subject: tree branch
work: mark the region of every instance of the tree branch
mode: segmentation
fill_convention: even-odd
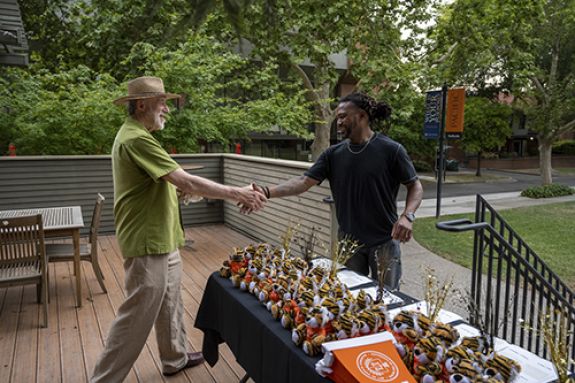
[[[572,130],[575,129],[575,119],[574,119],[560,127],[559,130],[560,133],[564,133]]]
[[[546,105],[549,104],[549,98],[547,93],[545,90],[545,89],[537,77],[533,76],[532,75],[531,80],[535,86],[541,93],[544,99]]]
[[[431,66],[435,66],[440,64],[444,62],[453,52],[455,49],[459,44],[458,42],[454,42],[448,49],[447,52],[438,59],[432,62],[431,65]],[[432,51],[427,54],[431,53],[437,49],[437,48]],[[423,57],[424,55],[420,56]]]
[[[304,83],[304,87],[308,90],[309,95],[313,102],[316,102],[318,105],[322,102],[313,85],[313,84],[308,76],[305,72],[299,65],[295,63],[290,60],[289,63],[291,68],[295,70]]]

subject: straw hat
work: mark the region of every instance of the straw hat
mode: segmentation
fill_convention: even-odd
[[[181,97],[177,94],[169,93],[165,93],[163,82],[161,78],[144,76],[145,77],[139,77],[128,82],[128,95],[117,99],[113,101],[114,104],[119,105],[123,104],[130,100],[151,98],[163,96],[167,99],[173,99]]]

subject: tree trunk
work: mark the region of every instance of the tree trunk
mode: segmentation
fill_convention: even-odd
[[[542,179],[542,184],[547,185],[552,183],[552,142],[545,139],[539,138],[539,161],[540,171]]]
[[[479,177],[481,176],[481,156],[482,152],[480,151],[478,151],[477,155],[477,159],[476,176]]]
[[[330,84],[325,82],[319,89],[315,90],[319,96],[319,100],[315,101],[315,111],[316,117],[314,141],[311,146],[313,162],[315,161],[323,151],[329,147],[330,143],[330,135],[332,119],[332,111],[329,102],[329,94]]]
[[[314,140],[311,146],[313,162],[315,161],[323,151],[329,147],[330,141],[330,130],[333,117],[333,113],[330,106],[330,83],[326,82],[316,87],[303,69],[297,64],[290,61],[290,66],[301,78],[304,86],[307,90],[307,99],[313,102],[316,118]]]

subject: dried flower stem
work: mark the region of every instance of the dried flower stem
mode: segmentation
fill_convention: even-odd
[[[454,292],[453,285],[453,276],[447,281],[440,284],[438,281],[433,268],[427,266],[426,270],[425,299],[427,303],[428,312],[428,316],[432,322],[435,322],[441,310],[445,304],[447,296]]]
[[[349,236],[345,235],[343,238],[333,245],[332,252],[332,260],[330,274],[334,278],[337,272],[337,268],[339,264],[344,265],[361,247],[358,242],[354,240]]]

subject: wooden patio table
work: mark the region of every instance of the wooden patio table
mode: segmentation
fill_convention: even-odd
[[[80,230],[84,227],[81,206],[65,206],[63,207],[35,208],[30,209],[10,210],[0,211],[0,219],[5,218],[28,216],[40,214],[42,215],[44,233],[46,238],[53,237],[72,237],[74,248],[74,270],[76,278],[76,293],[77,307],[81,307],[82,303],[81,296],[81,278],[80,255]]]

